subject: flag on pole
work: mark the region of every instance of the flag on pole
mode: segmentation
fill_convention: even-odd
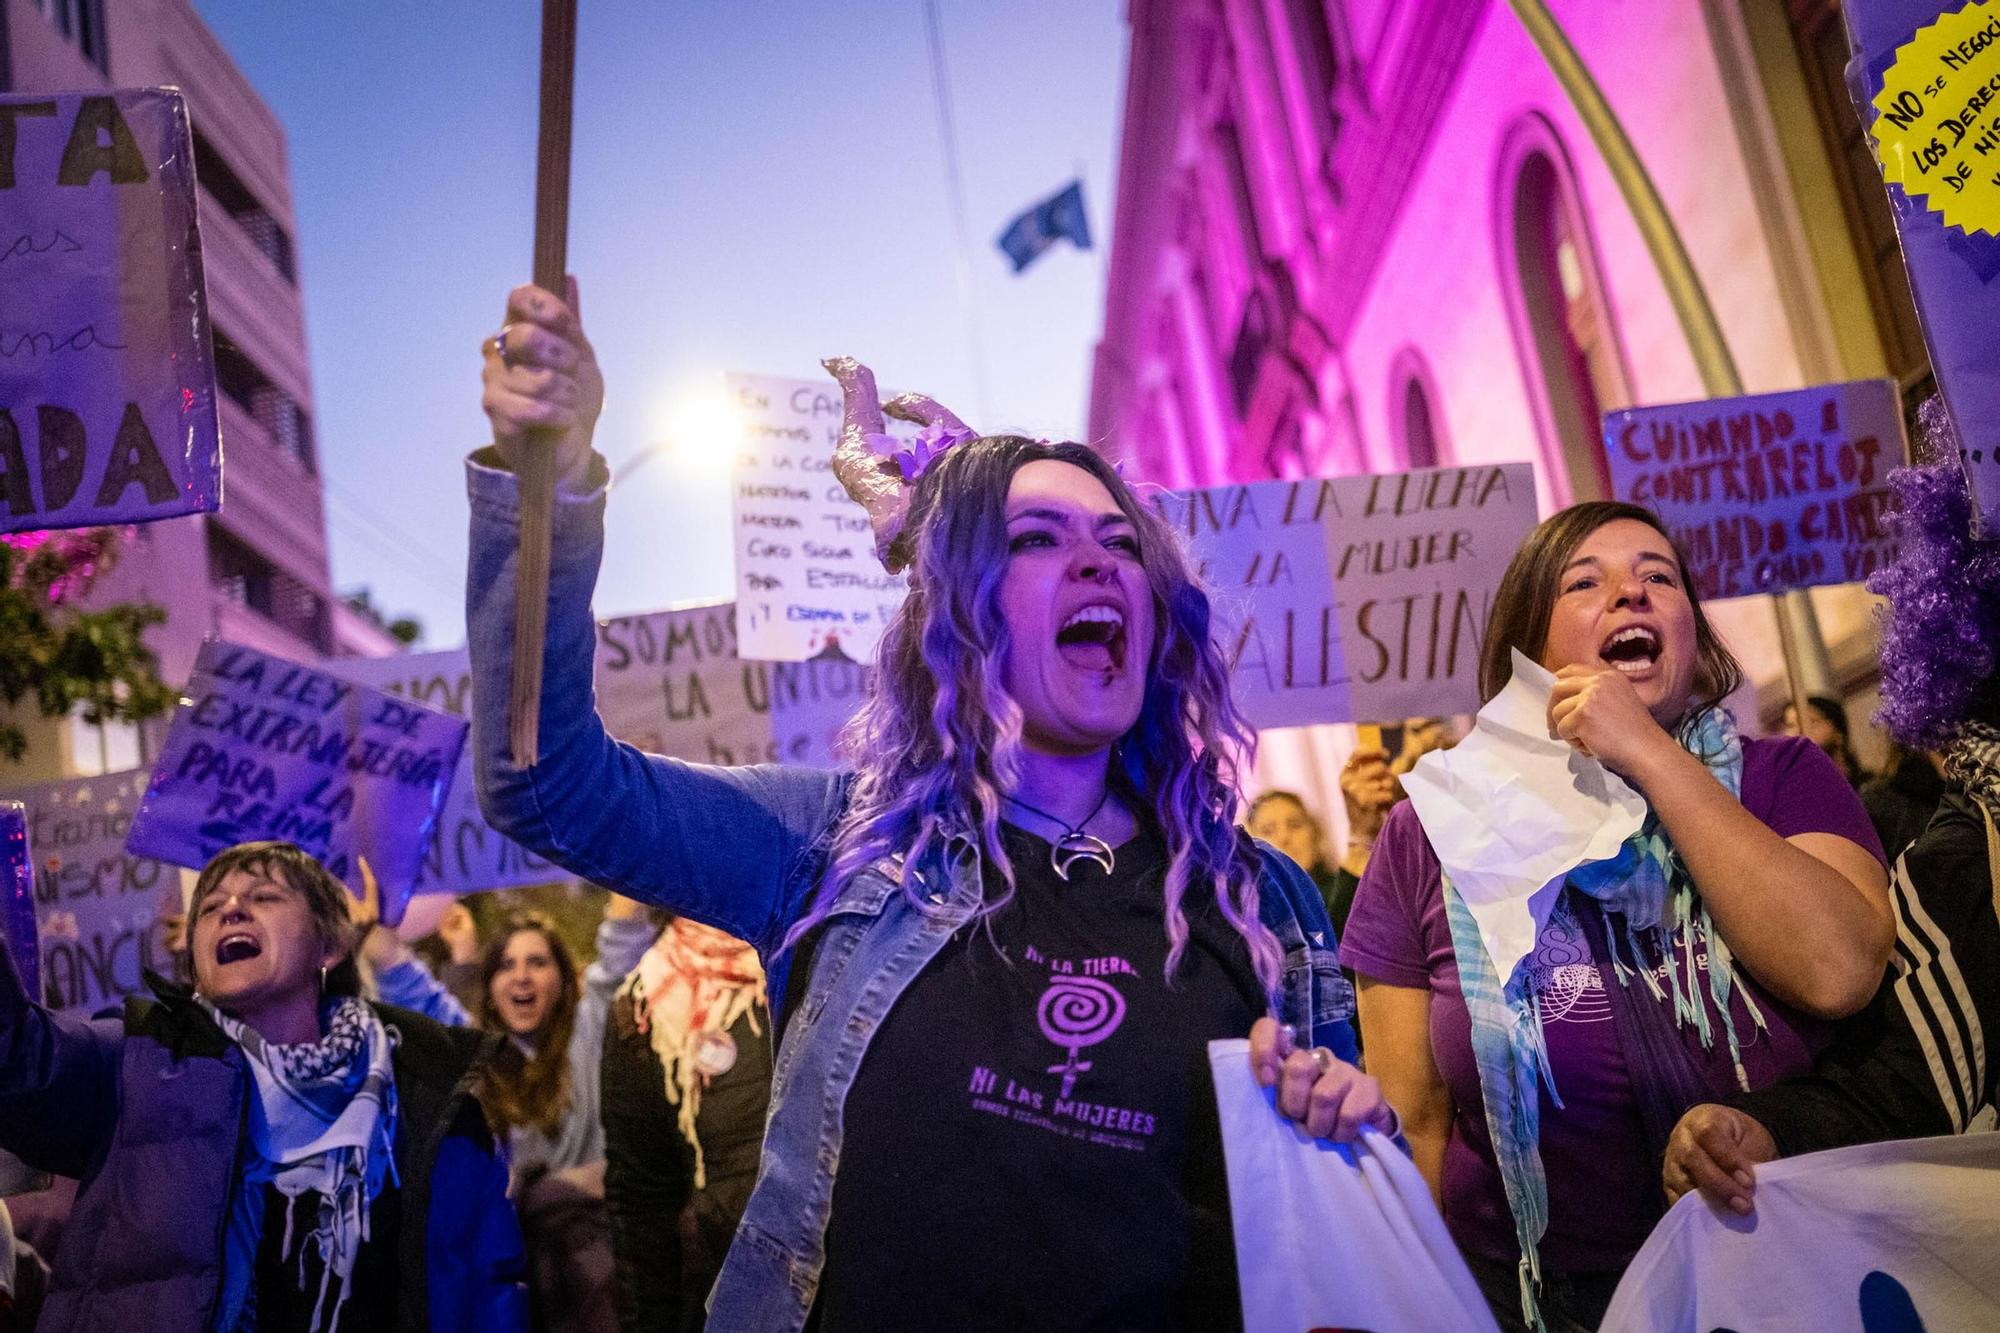
[[[1068,238],[1082,251],[1092,247],[1083,198],[1081,180],[1077,180],[1013,219],[998,239],[998,245],[1011,261],[1017,274],[1059,240]]]

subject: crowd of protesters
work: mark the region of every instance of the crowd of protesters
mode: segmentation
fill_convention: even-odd
[[[1962,1132],[1991,1120],[1996,1080],[1985,1034],[1999,1029],[2000,541],[1975,536],[1964,476],[1948,461],[1898,473],[1900,560],[1884,573],[1883,719],[1895,743],[1883,773],[1863,771],[1841,703],[1814,697],[1783,738],[1746,734],[1725,703],[1742,682],[1659,518],[1627,504],[1579,503],[1543,521],[1510,560],[1493,604],[1480,668],[1483,698],[1507,686],[1515,650],[1554,673],[1547,727],[1645,798],[1645,826],[1611,858],[1570,874],[1516,985],[1498,976],[1401,780],[1460,726],[1418,718],[1351,752],[1339,775],[1345,844],[1290,790],[1240,806],[1233,756],[1246,742],[1198,578],[1173,533],[1090,448],[971,432],[929,399],[880,403],[865,367],[830,362],[847,409],[835,471],[869,511],[886,565],[911,571],[909,598],[883,635],[872,691],[847,733],[847,769],[716,768],[643,753],[606,735],[589,689],[606,470],[589,443],[603,387],[571,301],[523,287],[485,352],[485,403],[495,443],[469,460],[475,773],[486,815],[511,838],[610,893],[587,965],[546,917],[517,913],[481,931],[463,904],[446,912],[434,967],[378,921],[372,883],[357,897],[289,843],[243,844],[203,867],[188,902],[181,971],[114,1013],[83,1020],[40,1006],[0,949],[0,1150],[74,1183],[64,1217],[21,1241],[0,1211],[0,1308],[45,1330],[644,1329],[1231,1327],[1241,1316],[1207,1043],[1243,1035],[1278,1111],[1322,1139],[1382,1133],[1406,1146],[1501,1328],[1595,1329],[1626,1266],[1675,1197],[1753,1213],[1757,1167],[1780,1156],[1871,1140]],[[520,464],[532,448],[554,448],[558,485],[538,760],[517,766],[507,732]],[[1066,960],[1085,960],[1125,982],[1080,1059],[1048,1067],[1051,1002],[1088,999]],[[866,467],[886,412],[923,422],[943,443],[898,479]],[[1060,1100],[996,1116],[987,1094],[1060,1079]]]

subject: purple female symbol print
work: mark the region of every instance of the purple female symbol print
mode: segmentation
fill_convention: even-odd
[[[1102,1042],[1116,1031],[1125,1015],[1126,1005],[1122,995],[1108,983],[1090,978],[1070,976],[1054,976],[1039,1001],[1037,1018],[1042,1032],[1048,1040],[1067,1049],[1067,1061],[1049,1066],[1047,1072],[1063,1074],[1059,1097],[1066,1099],[1072,1095],[1078,1074],[1091,1068],[1091,1062],[1078,1060],[1080,1050]]]

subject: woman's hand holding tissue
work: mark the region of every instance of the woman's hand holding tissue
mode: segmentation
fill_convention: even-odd
[[[1645,791],[1644,775],[1649,762],[1681,753],[1680,747],[1659,724],[1630,682],[1616,669],[1569,665],[1557,669],[1548,707],[1548,722],[1551,734],[1570,744]]]

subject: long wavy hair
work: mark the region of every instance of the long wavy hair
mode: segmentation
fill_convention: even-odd
[[[880,859],[894,856],[913,869],[959,834],[974,838],[1007,887],[979,909],[986,917],[1012,899],[1014,875],[999,834],[1001,799],[1018,782],[1024,715],[1002,684],[1011,639],[998,599],[1009,558],[1006,501],[1013,475],[1028,463],[1047,459],[1073,465],[1100,481],[1133,525],[1157,624],[1139,720],[1114,749],[1108,780],[1134,813],[1154,819],[1170,852],[1163,894],[1170,978],[1183,958],[1189,933],[1184,904],[1191,890],[1213,895],[1223,916],[1244,940],[1261,984],[1273,994],[1280,985],[1282,951],[1260,917],[1255,856],[1236,832],[1238,764],[1254,755],[1254,736],[1233,704],[1224,658],[1213,640],[1210,603],[1173,529],[1091,447],[1004,435],[979,438],[950,450],[925,472],[913,493],[906,530],[914,534],[909,595],[883,633],[870,692],[842,735],[842,749],[855,765],[849,805],[829,837],[826,867],[810,909],[787,938],[793,944],[827,917],[847,884]],[[924,894],[910,875],[902,889],[921,907]]]
[[[528,1127],[553,1136],[560,1128],[572,1102],[569,1050],[580,993],[579,971],[574,956],[547,915],[527,910],[511,915],[487,945],[480,967],[480,1026],[489,1032],[510,1032],[492,1000],[492,981],[502,968],[508,946],[516,935],[527,931],[545,939],[559,974],[559,989],[533,1049],[521,1059],[496,1061],[487,1073],[481,1101],[506,1127]]]

